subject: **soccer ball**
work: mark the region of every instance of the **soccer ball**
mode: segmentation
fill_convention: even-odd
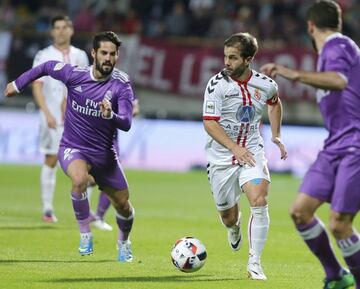
[[[178,270],[188,273],[198,271],[205,263],[207,255],[206,249],[204,245],[198,239],[191,237],[185,237],[176,241],[172,249],[171,254],[172,262]]]

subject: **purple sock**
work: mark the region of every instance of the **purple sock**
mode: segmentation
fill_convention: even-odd
[[[315,218],[308,224],[304,225],[298,225],[297,229],[303,239],[313,253],[318,258],[322,265],[326,273],[326,277],[331,280],[339,278],[342,268],[335,256],[335,255],[330,244],[329,238],[321,221]]]
[[[96,215],[102,219],[103,219],[104,215],[108,209],[111,203],[108,197],[105,192],[101,192],[99,196],[99,200],[98,204],[97,211]]]
[[[116,219],[119,229],[119,233],[118,240],[122,241],[126,241],[128,239],[130,232],[132,228],[134,217],[135,210],[132,208],[132,214],[127,218],[126,218],[122,216],[118,213],[116,213]]]
[[[79,225],[80,231],[80,233],[88,233],[90,232],[89,219],[90,211],[89,204],[86,193],[79,193],[71,192],[71,196],[74,212],[75,212],[75,216]]]
[[[337,244],[341,250],[345,260],[348,266],[350,271],[353,275],[356,282],[356,289],[360,289],[360,240],[359,236],[355,233],[353,233],[349,238],[337,241]]]

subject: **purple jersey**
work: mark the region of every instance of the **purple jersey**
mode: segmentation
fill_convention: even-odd
[[[95,79],[92,73],[92,66],[88,67],[78,67],[56,61],[48,61],[24,73],[15,80],[16,87],[20,90],[33,81],[41,76],[48,75],[63,82],[67,87],[68,91],[67,106],[65,116],[64,131],[60,145],[80,150],[91,155],[99,156],[114,155],[110,150],[116,137],[117,128],[126,131],[130,129],[132,117],[132,102],[134,98],[134,94],[127,75],[115,68],[111,75],[105,80],[101,81]],[[99,105],[104,98],[108,99],[112,105],[113,115],[110,119],[103,118]]]
[[[349,38],[339,33],[335,33],[327,39],[320,53],[317,66],[317,71],[322,72],[329,71],[333,71],[337,72],[347,80],[347,84],[346,88],[340,91],[326,91],[319,89],[317,93],[317,98],[324,121],[326,129],[329,131],[329,135],[325,142],[324,148],[329,151],[338,152],[349,152],[357,150],[360,146],[360,83],[359,79],[360,75],[360,51],[358,46]]]

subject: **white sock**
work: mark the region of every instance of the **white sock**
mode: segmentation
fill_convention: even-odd
[[[50,167],[45,164],[43,164],[40,177],[41,189],[41,196],[43,208],[43,212],[49,211],[53,211],[53,200],[56,181],[56,177],[57,165],[53,168]]]
[[[86,190],[88,201],[89,199],[89,204],[90,204],[92,192],[93,192],[93,186],[87,186]]]
[[[261,207],[250,207],[251,211],[251,215],[249,221],[248,228],[249,250],[249,262],[253,262],[260,263],[260,258],[268,235],[269,225],[270,221],[268,211],[268,205]]]
[[[360,251],[360,235],[356,232],[354,232],[349,238],[340,240],[337,240],[337,244],[338,246],[341,250],[342,254],[345,258],[348,257],[349,257]]]

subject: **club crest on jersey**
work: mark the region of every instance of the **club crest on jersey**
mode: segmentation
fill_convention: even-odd
[[[104,99],[106,99],[110,101],[112,98],[112,91],[111,90],[107,90],[104,96]]]
[[[251,106],[240,106],[236,114],[236,118],[239,122],[248,123],[252,121],[255,115],[255,111],[253,107]]]
[[[56,71],[58,71],[62,69],[66,64],[67,63],[58,63],[54,66],[53,70]]]
[[[257,100],[260,100],[261,96],[260,91],[257,87],[257,89],[255,89],[254,96]]]

